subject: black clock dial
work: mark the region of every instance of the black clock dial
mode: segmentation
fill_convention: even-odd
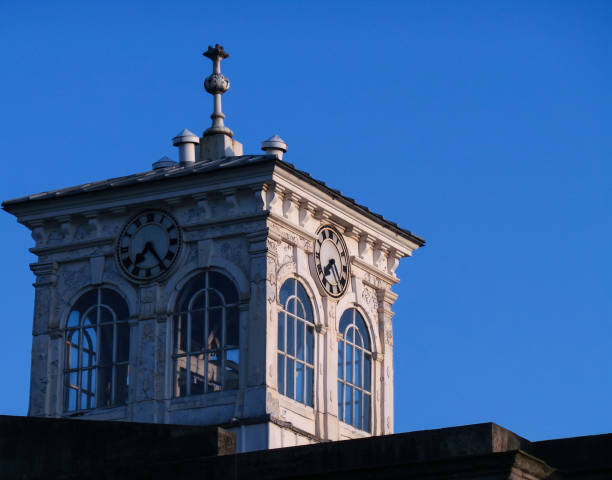
[[[339,297],[344,293],[348,285],[349,273],[349,261],[347,248],[341,236],[336,230],[328,226],[320,229],[317,236],[314,247],[314,258],[317,277],[325,290],[328,294],[334,297]]]
[[[162,211],[148,211],[140,214],[133,218],[125,225],[117,243],[117,260],[122,271],[133,280],[144,281],[152,280],[166,273],[176,260],[181,246],[181,233],[177,223],[171,215]]]

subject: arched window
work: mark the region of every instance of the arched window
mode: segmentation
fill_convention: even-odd
[[[279,301],[282,307],[278,315],[278,348],[277,363],[278,370],[277,384],[279,393],[313,407],[314,359],[314,323],[312,305],[304,288],[296,279],[289,279],[283,283],[280,290]]]
[[[371,431],[371,364],[372,366],[370,339],[365,322],[361,314],[355,309],[348,309],[343,314],[340,320],[339,331],[341,338],[338,342],[338,411],[339,419],[360,429],[367,431]]]
[[[129,372],[129,344],[130,340],[129,313],[127,303],[117,292],[108,288],[96,288],[87,292],[80,297],[72,308],[66,323],[65,338],[64,385],[64,410],[68,412],[125,404],[128,396]]]
[[[178,297],[174,319],[174,396],[178,397],[222,390],[237,389],[239,380],[239,323],[238,294],[234,283],[227,277],[215,271],[206,271],[195,276],[183,287]]]

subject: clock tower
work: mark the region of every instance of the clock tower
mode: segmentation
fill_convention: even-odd
[[[276,134],[262,143],[263,155],[246,155],[224,122],[221,99],[230,82],[221,72],[221,61],[230,55],[218,44],[203,54],[213,61],[213,72],[203,84],[214,99],[212,125],[199,136],[185,129],[173,138],[179,162],[164,158],[144,172],[4,201],[3,207],[31,230],[37,261],[30,266],[36,276],[29,415],[179,424],[220,425],[238,434],[239,452],[393,433],[393,292],[398,262],[425,242],[283,159],[288,145]]]

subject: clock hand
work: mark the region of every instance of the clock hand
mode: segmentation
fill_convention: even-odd
[[[334,263],[332,265],[332,271],[334,275],[336,282],[339,286],[340,282],[340,276],[337,268],[334,261]]]
[[[145,253],[149,252],[150,242],[147,242],[141,252],[137,254],[134,261],[134,265],[138,265],[139,263],[143,262],[145,258]]]
[[[155,258],[158,262],[158,264],[162,270],[165,270],[166,268],[163,262],[163,261],[157,253],[154,247],[151,242],[147,242],[146,246],[145,247]]]

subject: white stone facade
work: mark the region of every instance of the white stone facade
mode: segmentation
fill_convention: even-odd
[[[398,281],[395,272],[399,259],[412,253],[420,243],[347,201],[274,158],[260,156],[261,161],[231,169],[188,175],[147,184],[135,184],[89,193],[85,189],[76,195],[4,205],[32,230],[38,262],[30,266],[36,275],[30,403],[29,416],[64,416],[64,372],[65,325],[72,305],[82,293],[97,285],[115,289],[126,299],[130,314],[130,369],[128,399],[125,405],[81,411],[72,415],[84,418],[179,424],[222,424],[238,434],[238,451],[283,447],[328,440],[338,440],[393,433],[393,314],[391,307],[397,296],[390,289]],[[173,398],[172,319],[178,292],[193,274],[215,268],[233,280],[239,294],[240,342],[239,389]],[[314,403],[311,407],[282,395],[277,390],[277,320],[279,288],[287,278],[296,278],[305,287],[313,305],[315,326]],[[128,279],[117,266],[115,251],[117,237],[127,221],[141,211],[153,208],[172,213],[182,231],[184,245],[172,271],[160,281],[141,284]],[[366,320],[372,344],[372,432],[362,431],[338,420],[337,380],[338,360],[338,321],[346,308],[356,308]],[[342,233],[350,255],[351,275],[348,289],[339,299],[326,295],[314,272],[313,245],[317,232],[322,225],[330,225]]]

